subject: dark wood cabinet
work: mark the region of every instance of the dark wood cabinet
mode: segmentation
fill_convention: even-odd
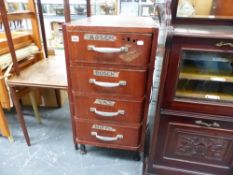
[[[66,60],[69,88],[69,96],[73,130],[74,141],[75,145],[88,145],[137,151],[141,151],[144,146],[144,142],[148,109],[151,89],[156,49],[157,45],[158,29],[155,22],[151,18],[130,17],[126,18],[113,16],[105,16],[101,17],[93,17],[81,20],[73,24],[67,24],[63,26],[66,54]]]
[[[156,114],[155,115],[153,131],[152,133],[148,158],[145,159],[145,174],[168,175],[233,175],[233,81],[233,33],[230,31],[220,32],[222,31],[215,32],[198,28],[183,32],[186,29],[176,28],[168,36],[166,47],[166,52],[164,60]]]

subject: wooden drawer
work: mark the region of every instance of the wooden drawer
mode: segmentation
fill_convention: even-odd
[[[134,123],[140,123],[142,119],[143,113],[143,101],[130,101],[111,98],[101,97],[97,97],[81,96],[75,95],[74,101],[75,107],[75,116],[79,117],[84,119],[99,120],[110,122],[115,122]]]
[[[88,144],[98,146],[110,147],[114,148],[118,148],[137,149],[139,145],[140,139],[140,135],[141,129],[140,125],[133,127],[131,126],[117,125],[101,122],[88,120],[76,119],[75,123],[76,127],[76,141],[79,143],[84,144]]]
[[[200,174],[197,172],[202,172],[202,174],[230,175],[232,175],[233,169],[233,123],[207,120],[203,119],[199,119],[184,117],[179,117],[167,115],[162,115],[161,117],[159,134],[158,135],[158,142],[155,155],[152,156],[155,158],[154,167],[158,167],[156,172],[160,172],[162,174],[175,174],[173,175],[188,174]],[[180,169],[180,171],[174,171],[174,169]]]
[[[118,69],[102,67],[91,67],[79,66],[77,67],[71,67],[71,73],[72,77],[71,78],[72,82],[73,90],[86,94],[106,94],[115,96],[119,96],[140,98],[144,97],[145,91],[147,72],[146,70],[138,70]]]
[[[80,32],[70,32],[68,36],[69,47],[71,59],[72,62],[80,62],[97,63],[124,65],[145,66],[149,63],[151,46],[152,34],[135,34],[119,33],[115,34],[109,33],[102,33]]]

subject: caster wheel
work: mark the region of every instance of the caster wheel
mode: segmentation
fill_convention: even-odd
[[[82,155],[86,154],[86,146],[84,145],[80,145],[80,154]]]
[[[75,150],[78,150],[79,148],[78,144],[75,144]]]
[[[141,159],[140,153],[135,153],[135,156],[134,154],[133,158],[135,161],[140,161]]]

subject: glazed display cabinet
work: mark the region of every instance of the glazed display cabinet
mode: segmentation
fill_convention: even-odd
[[[175,29],[167,39],[166,54],[162,73],[157,110],[155,118],[150,150],[147,161],[146,174],[167,175],[233,175],[233,75],[233,35],[230,33],[213,32],[193,29],[183,33],[184,30]]]

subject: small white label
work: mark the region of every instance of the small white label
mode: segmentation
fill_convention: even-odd
[[[93,70],[93,74],[96,76],[109,77],[119,77],[119,72],[108,71],[100,70]]]
[[[212,95],[205,95],[205,98],[215,100],[220,100],[220,96]]]
[[[88,40],[99,41],[112,41],[110,42],[116,41],[117,37],[113,35],[101,34],[85,34],[84,36],[84,40]]]
[[[144,45],[144,41],[140,40],[138,42],[137,40],[137,45],[141,46]]]
[[[72,35],[71,37],[71,41],[74,42],[79,42],[79,36],[75,35]]]
[[[114,106],[116,102],[114,101],[106,100],[100,99],[96,99],[94,103],[95,104],[97,104],[107,106]]]
[[[215,81],[221,82],[225,82],[227,80],[225,78],[217,77],[210,77],[210,80]]]
[[[109,126],[106,126],[94,124],[92,125],[92,129],[102,130],[107,131],[115,132],[117,130]]]

